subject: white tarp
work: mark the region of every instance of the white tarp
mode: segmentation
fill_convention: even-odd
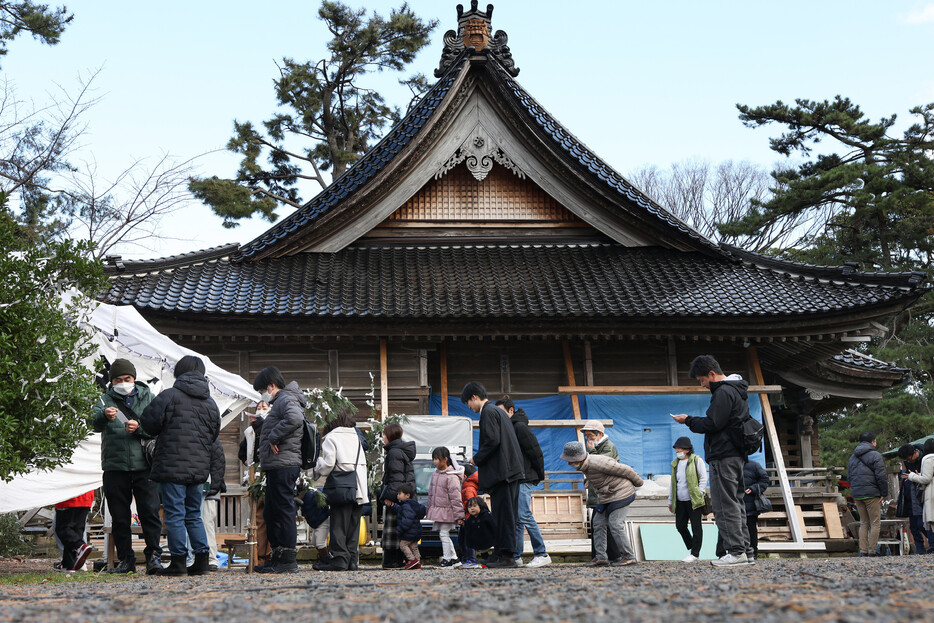
[[[174,383],[173,369],[176,362],[185,355],[197,355],[204,361],[212,395],[222,415],[222,428],[239,415],[241,411],[259,400],[260,396],[246,380],[213,364],[210,359],[196,352],[180,346],[154,329],[134,307],[100,304],[91,314],[86,325],[98,350],[110,362],[121,357],[132,362],[137,369],[137,380],[148,383],[154,395]],[[100,460],[101,443],[99,434],[93,434],[77,446],[70,463],[51,471],[34,472],[17,477],[9,483],[0,482],[0,514],[51,505],[100,487],[102,483]]]
[[[410,416],[407,422],[403,424],[403,440],[415,442],[417,454],[430,456],[434,448],[441,446],[447,446],[452,454],[457,456],[458,460],[469,460],[473,455],[473,424],[470,418],[458,416]]]

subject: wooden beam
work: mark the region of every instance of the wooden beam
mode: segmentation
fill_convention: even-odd
[[[576,386],[576,381],[571,354],[570,346],[567,339],[562,340],[565,364],[569,383],[572,389]],[[580,421],[581,417],[579,399],[577,393],[571,393],[572,410],[575,420]],[[583,444],[584,440],[582,432],[578,429],[576,433],[577,439]]]
[[[763,423],[772,452],[774,465],[778,473],[781,490],[789,526],[793,541],[800,544],[804,541],[804,532],[801,527],[804,521],[799,523],[798,510],[795,506],[777,432],[772,414],[768,397],[765,393],[760,393],[760,399]],[[749,359],[754,376],[753,380],[760,385],[765,384],[757,352],[757,347],[751,345],[748,350]]]
[[[558,394],[585,395],[654,395],[709,394],[709,390],[699,386],[594,386],[590,387],[570,385],[558,387]],[[750,385],[747,391],[748,393],[771,394],[781,393],[782,389],[781,385],[760,385]]]
[[[441,341],[439,352],[440,356],[440,367],[441,399],[441,410],[443,416],[449,416],[448,401],[448,373],[447,358],[446,341]]]
[[[579,429],[588,422],[599,421],[607,428],[614,426],[614,421],[610,419],[566,420],[533,420],[529,419],[529,428],[575,428]],[[479,421],[473,421],[473,428],[479,428]]]
[[[594,385],[593,363],[591,341],[586,339],[584,343],[585,355],[585,385],[592,386]]]
[[[677,354],[675,341],[673,337],[669,337],[667,341],[668,375],[669,379],[669,385],[674,386],[678,386]]]
[[[418,367],[418,382],[419,388],[425,390],[425,395],[419,398],[419,412],[426,414],[429,412],[429,398],[428,365],[428,356],[426,347],[417,349]]]
[[[329,385],[333,388],[340,387],[339,362],[339,351],[336,349],[329,349],[328,352],[329,378]]]
[[[384,338],[380,338],[380,382],[381,408],[380,419],[383,420],[389,415],[389,408],[388,404],[389,400],[388,393],[388,355],[387,340]]]
[[[511,391],[511,375],[509,359],[509,355],[506,353],[501,353],[500,358],[501,394],[508,395]]]

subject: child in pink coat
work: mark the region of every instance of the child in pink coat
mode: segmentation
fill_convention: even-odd
[[[460,566],[450,533],[456,522],[464,517],[464,509],[461,498],[461,491],[464,479],[464,470],[454,461],[446,447],[439,447],[434,449],[432,456],[436,470],[432,475],[429,485],[427,519],[433,521],[439,532],[443,550],[441,567],[452,568]]]

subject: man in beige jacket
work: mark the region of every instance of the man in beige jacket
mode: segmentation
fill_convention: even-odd
[[[583,473],[589,485],[597,491],[598,503],[594,510],[592,522],[595,556],[587,566],[625,566],[637,562],[624,525],[629,506],[635,499],[635,488],[643,485],[643,480],[631,467],[604,456],[587,453],[581,443],[576,441],[565,444],[561,459],[566,461],[573,467]],[[607,558],[607,532],[612,535],[622,555],[621,559],[610,563]]]

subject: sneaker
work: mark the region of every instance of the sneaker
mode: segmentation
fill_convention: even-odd
[[[505,557],[497,557],[491,560],[487,563],[486,568],[516,568],[517,566],[514,558],[510,556]]]
[[[72,569],[68,569],[64,568],[64,567],[60,561],[53,564],[53,570],[59,572],[69,573],[73,573],[75,571]]]
[[[746,556],[745,552],[735,556],[729,553],[718,559],[711,561],[711,565],[715,567],[734,567],[747,566],[750,564]]]
[[[464,561],[459,568],[462,569],[476,569],[485,568],[484,566],[474,561]]]
[[[689,563],[697,562],[700,559],[692,554],[688,554],[685,558],[682,559],[682,562]]]
[[[552,560],[547,553],[539,556],[534,556],[530,562],[526,566],[529,568],[535,568],[548,565],[552,563]]]
[[[412,560],[408,560],[402,568],[406,570],[415,569],[422,569],[421,564],[419,559],[414,559]]]
[[[461,566],[461,562],[457,559],[442,559],[439,566],[443,568],[456,568]]]
[[[76,560],[74,565],[71,569],[72,571],[76,571],[82,568],[85,564],[89,555],[93,549],[93,547],[86,543],[84,543],[76,549]]]
[[[526,566],[522,558],[520,557],[516,557],[518,558],[514,558],[516,565],[516,567],[521,567]]]
[[[584,566],[591,567],[598,567],[609,566],[609,562],[608,559],[604,558],[595,557],[589,562]]]
[[[621,558],[610,563],[610,566],[615,567],[629,566],[630,565],[636,564],[637,561],[634,559]]]

